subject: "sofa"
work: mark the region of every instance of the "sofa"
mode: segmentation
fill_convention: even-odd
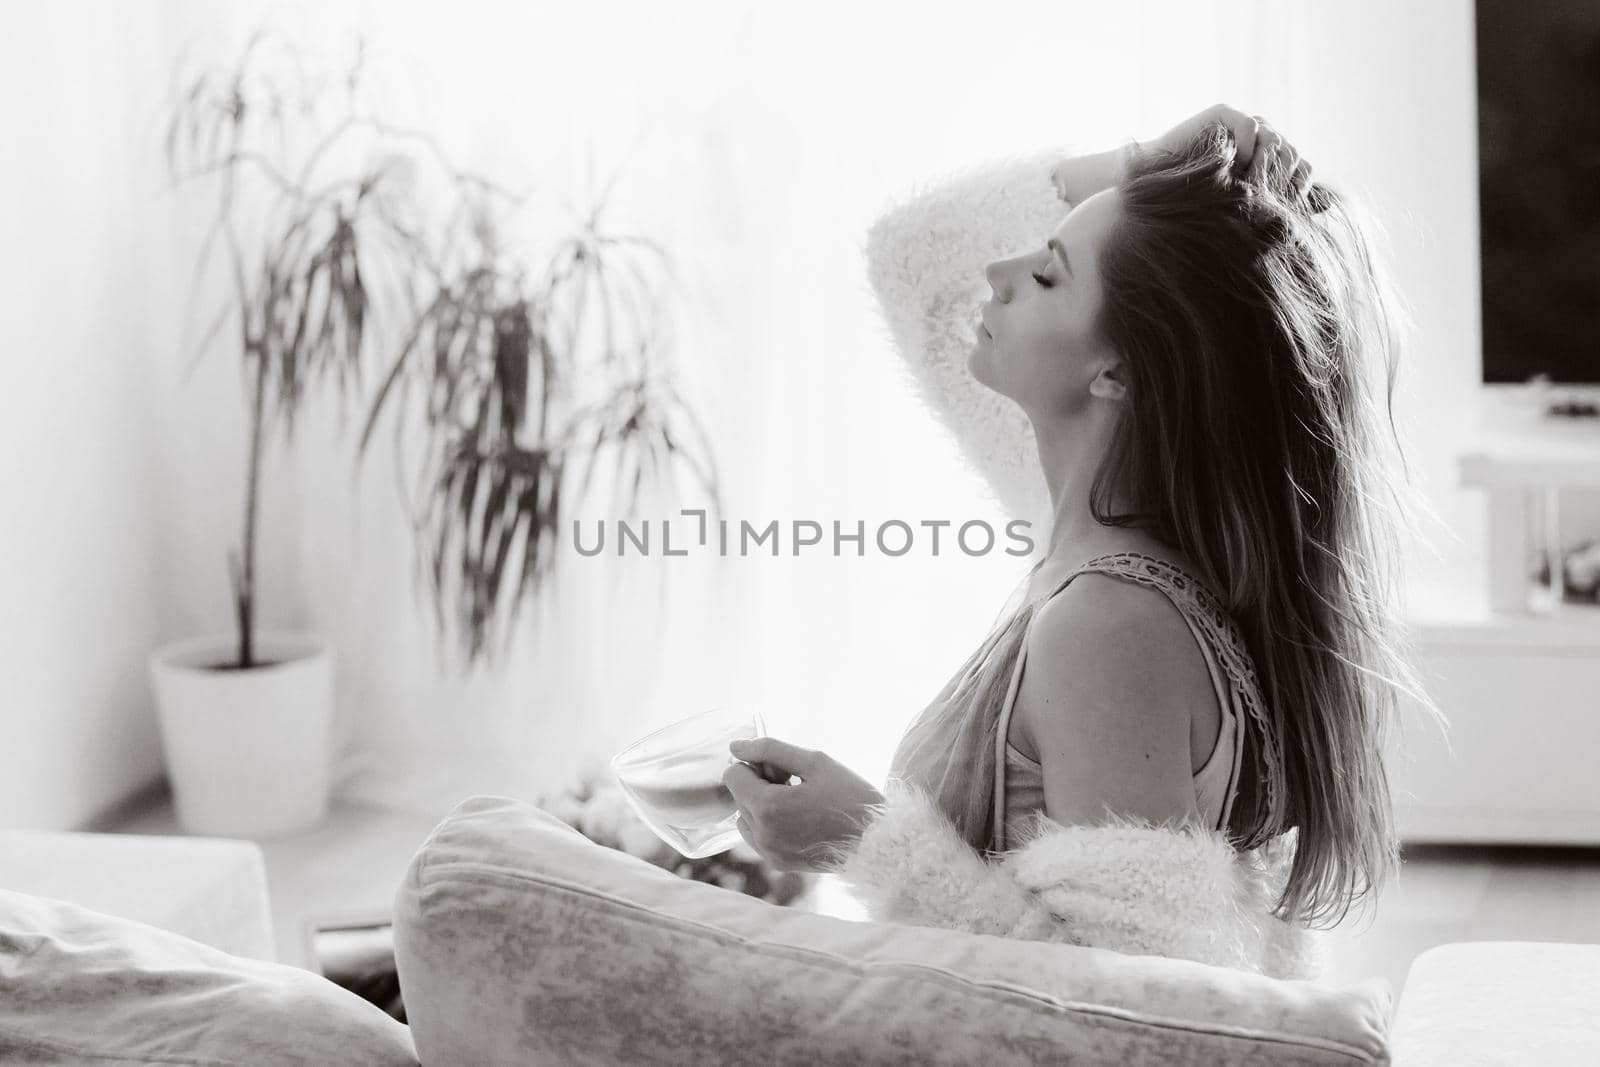
[[[713,885],[688,881],[629,855],[600,847],[533,804],[482,796],[462,802],[419,848],[395,897],[395,951],[409,1026],[309,971],[230,951],[169,929],[5,885],[0,861],[0,1064],[396,1065],[804,1063],[984,1064],[1545,1064],[1600,1063],[1600,946],[1493,942],[1444,945],[1416,958],[1399,999],[1381,978],[1346,986],[1286,981],[1179,960],[846,919],[775,906]],[[258,944],[264,914],[235,918]],[[228,900],[266,902],[264,881]],[[147,839],[152,849],[172,849],[175,839]]]

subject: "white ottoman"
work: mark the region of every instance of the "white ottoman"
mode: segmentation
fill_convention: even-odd
[[[0,830],[0,888],[69,902],[101,913],[141,922],[194,939],[233,955],[271,961],[276,958],[262,849],[250,841],[206,838]]]
[[[1600,945],[1586,944],[1487,941],[1444,944],[1421,953],[1410,966],[1391,1030],[1392,1063],[1397,1067],[1475,1067],[1479,1065],[1535,1064],[1544,1067],[1600,1064]]]

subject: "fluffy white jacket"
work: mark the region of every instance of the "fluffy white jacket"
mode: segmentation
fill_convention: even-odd
[[[992,862],[967,844],[927,795],[911,786],[891,780],[884,803],[858,845],[833,867],[875,919],[1177,957],[1288,978],[1313,978],[1322,970],[1320,934],[1270,915],[1292,857],[1292,843],[1240,854],[1221,832],[1156,827],[1129,822],[1091,827],[1067,826],[1042,818],[1030,826],[1008,828],[1008,838],[1022,843]],[[1071,207],[1058,198],[1050,171],[1071,149],[1059,148],[966,169],[918,191],[880,215],[866,239],[867,274],[894,344],[920,396],[1011,516],[1030,520],[1040,541],[1050,528],[1048,498],[1031,427],[1018,406],[975,381],[967,368],[979,305],[989,295],[983,267],[990,261],[1039,247]]]
[[[962,838],[929,797],[917,787],[891,779],[863,837],[831,868],[876,920],[1027,939],[1059,941],[1134,954],[1170,956],[1282,978],[1315,979],[1324,968],[1323,934],[1271,915],[1293,854],[1289,844],[1242,853],[1235,850],[1223,834],[1201,828],[1168,828],[1124,820],[1091,827],[1064,825],[1042,817],[1017,829],[1018,844],[996,860],[986,859]]]

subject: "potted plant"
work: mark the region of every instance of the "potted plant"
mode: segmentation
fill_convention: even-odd
[[[341,404],[363,380],[363,352],[378,331],[398,339],[368,410],[357,458],[364,456],[381,415],[418,389],[424,433],[421,501],[410,517],[441,633],[453,622],[469,667],[505,649],[522,605],[552,572],[560,525],[589,489],[601,461],[612,462],[614,510],[632,516],[649,489],[677,496],[679,466],[697,480],[709,513],[720,512],[717,475],[705,432],[677,390],[662,349],[659,286],[672,283],[670,261],[657,242],[602,229],[603,198],[535,276],[501,237],[500,205],[520,202],[492,182],[443,165],[458,200],[436,240],[402,191],[418,171],[416,158],[393,145],[421,141],[430,159],[444,158],[426,135],[394,129],[358,109],[362,54],[335,88],[309,83],[301,56],[284,66],[301,78],[280,86],[256,62],[271,38],[257,32],[234,70],[187,81],[168,130],[167,159],[174,182],[213,181],[220,206],[200,264],[219,238],[226,248],[233,290],[199,346],[203,351],[227,321],[234,321],[247,380],[248,448],[241,553],[230,553],[236,631],[170,643],[149,657],[165,754],[179,819],[190,832],[258,836],[292,833],[318,821],[327,811],[335,653],[320,635],[256,631],[257,508],[264,446],[278,425],[292,441],[295,415],[313,387],[334,379]],[[326,164],[360,135],[384,141],[377,163],[326,176]],[[371,293],[378,267],[388,268],[410,303],[379,316]],[[286,144],[285,128],[308,142],[291,164],[264,148],[268,131]],[[331,122],[317,122],[330,98],[344,104]],[[260,229],[252,246],[238,232],[249,221]]]
[[[679,469],[693,479],[708,514],[720,514],[720,492],[714,457],[703,426],[679,392],[663,341],[662,290],[674,289],[672,260],[658,243],[644,236],[612,233],[601,223],[612,183],[537,272],[502,238],[501,199],[473,183],[458,183],[462,198],[439,245],[418,268],[436,282],[374,396],[358,450],[364,455],[382,413],[415,387],[426,437],[413,527],[440,634],[453,628],[467,667],[493,662],[508,647],[520,609],[554,572],[560,530],[589,493],[602,463],[612,478],[611,513],[631,518],[647,496],[665,504],[683,503]]]
[[[386,134],[381,125],[359,114],[360,54],[346,78],[331,87],[310,83],[296,53],[280,64],[269,49],[287,44],[258,30],[233,70],[203,72],[184,83],[167,128],[165,159],[174,186],[208,182],[217,190],[217,211],[196,266],[196,276],[223,247],[229,293],[198,346],[199,356],[231,322],[234,352],[244,364],[248,440],[240,549],[229,552],[235,627],[232,633],[202,635],[167,644],[148,657],[165,759],[179,821],[191,833],[267,837],[299,831],[322,820],[328,805],[335,652],[320,634],[257,630],[258,510],[265,448],[278,429],[292,441],[295,416],[313,389],[335,380],[342,403],[350,381],[360,382],[364,347],[372,343],[375,321],[372,279],[411,235],[386,184],[399,155],[386,153],[379,164],[328,170],[351,138]],[[275,80],[280,69],[299,73],[292,83]],[[339,106],[331,121],[324,118],[329,102]]]

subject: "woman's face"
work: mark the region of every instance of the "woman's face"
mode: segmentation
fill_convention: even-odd
[[[1072,413],[1081,409],[1091,395],[1120,400],[1122,389],[1117,359],[1094,330],[1102,298],[1098,266],[1102,244],[1114,226],[1120,211],[1117,191],[1113,187],[1079,202],[1039,247],[986,266],[985,273],[994,295],[982,308],[982,319],[968,363],[972,375],[986,386],[1013,399],[1030,411]]]

